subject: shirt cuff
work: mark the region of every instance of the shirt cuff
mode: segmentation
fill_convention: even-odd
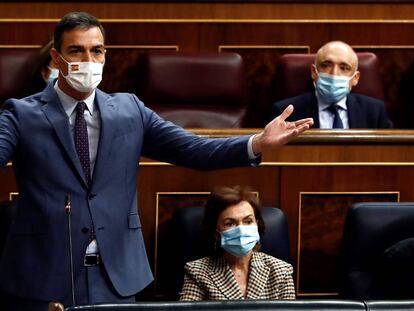
[[[248,156],[250,161],[254,161],[260,158],[261,154],[255,155],[253,151],[252,143],[254,138],[257,135],[253,135],[249,138],[247,146]]]

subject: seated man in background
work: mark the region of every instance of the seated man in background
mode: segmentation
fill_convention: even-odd
[[[247,188],[236,186],[219,188],[213,191],[207,202],[203,222],[207,241],[206,245],[209,249],[212,255],[186,264],[183,288],[180,299],[184,301],[203,300],[258,299],[295,299],[295,293],[292,275],[293,269],[291,265],[281,260],[264,253],[260,252],[260,237],[264,232],[264,222],[261,215],[259,201],[256,195]]]
[[[277,102],[274,107],[274,116],[279,114],[288,106],[292,104],[295,109],[288,119],[289,121],[298,120],[305,117],[312,117],[314,120],[314,127],[323,129],[340,128],[392,128],[392,123],[387,116],[385,110],[384,103],[377,99],[359,94],[354,93],[350,93],[351,89],[358,84],[360,73],[358,70],[358,59],[354,50],[346,43],[339,41],[331,41],[322,46],[318,51],[316,55],[315,64],[311,65],[311,75],[316,91],[303,94]]]

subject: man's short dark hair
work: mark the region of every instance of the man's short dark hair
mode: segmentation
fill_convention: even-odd
[[[101,31],[102,35],[105,36],[103,27],[97,18],[85,12],[71,12],[62,17],[62,18],[59,22],[55,27],[54,36],[54,47],[59,53],[61,50],[62,38],[64,32],[77,28],[85,29],[86,30],[94,27],[98,27]]]

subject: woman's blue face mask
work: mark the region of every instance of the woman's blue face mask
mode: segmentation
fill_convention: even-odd
[[[220,232],[221,238],[221,247],[226,251],[234,256],[241,257],[249,253],[260,240],[260,238],[257,225],[240,225],[222,232]]]
[[[350,77],[345,76],[341,76],[331,75],[324,73],[316,71],[318,75],[318,78],[315,85],[316,91],[319,97],[325,102],[329,104],[336,103],[345,97],[350,93],[350,88],[349,83],[351,79],[355,76],[356,72]]]
[[[55,68],[48,67],[48,68],[50,72],[46,82],[48,83],[55,80],[57,77],[58,79],[59,71],[59,70]]]

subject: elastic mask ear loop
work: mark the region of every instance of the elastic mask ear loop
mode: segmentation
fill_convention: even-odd
[[[314,66],[315,71],[319,78],[319,72],[315,64],[312,64],[313,68]]]
[[[355,70],[355,71],[351,77],[350,75],[349,81],[353,79],[354,78],[358,71],[359,70]]]
[[[62,75],[62,76],[66,78],[69,74],[69,68],[70,64],[60,53],[58,54],[61,59],[66,63],[67,67],[67,75],[64,75],[64,74],[59,67],[59,71]]]
[[[313,68],[314,67],[317,77],[317,78],[312,81],[314,87],[316,87],[317,80],[319,79],[319,72],[315,64],[312,64]]]

